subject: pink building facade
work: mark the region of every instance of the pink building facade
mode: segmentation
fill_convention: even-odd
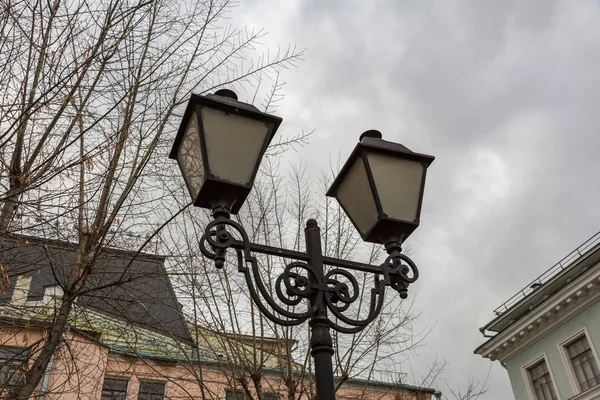
[[[190,399],[248,399],[241,395],[243,388],[234,381],[226,366],[208,362],[176,361],[171,357],[146,356],[120,352],[100,343],[86,332],[71,328],[53,360],[48,371],[33,398],[42,399],[86,400],[123,399],[131,400]],[[432,399],[433,390],[429,389],[375,382],[368,383],[350,380],[337,391],[337,399],[419,400]],[[0,347],[25,348],[43,339],[44,329],[15,327],[13,320],[11,326],[3,325],[0,330]],[[266,372],[262,385],[263,399],[289,399],[289,392],[278,371]],[[307,381],[302,394],[302,387],[298,387],[295,399],[312,399]],[[149,387],[155,393],[144,393],[144,387]],[[251,388],[254,398],[258,399],[255,389]]]
[[[104,273],[96,279],[109,279],[115,273],[109,273],[125,265],[133,265],[131,277],[139,270],[139,279],[134,279],[127,291],[112,290],[102,294],[103,303],[93,298],[79,298],[72,310],[73,319],[32,398],[48,400],[63,399],[117,400],[210,399],[240,400],[244,399],[285,400],[314,400],[314,383],[310,374],[302,374],[301,370],[286,374],[280,366],[286,364],[273,359],[274,354],[282,354],[273,350],[260,372],[260,378],[233,362],[221,359],[202,350],[218,336],[223,336],[248,350],[249,343],[262,342],[262,349],[280,346],[274,339],[241,337],[201,329],[204,338],[200,341],[197,327],[192,328],[186,321],[164,268],[164,258],[147,255],[137,255],[134,263],[128,262],[131,253],[108,249],[99,268]],[[59,282],[55,281],[57,265],[70,266],[71,244],[29,238],[27,247],[17,240],[12,243],[3,242],[0,262],[11,266],[10,286],[0,296],[0,400],[12,385],[22,384],[23,372],[31,365],[46,337],[51,318],[61,295]],[[337,391],[337,399],[432,400],[434,390],[406,385],[347,379]],[[140,300],[126,297],[140,289],[156,295]],[[48,272],[48,252],[52,257],[54,274]],[[37,253],[42,242],[45,246],[43,253]],[[160,303],[152,304],[153,298],[160,298]],[[118,317],[127,312],[127,320]]]

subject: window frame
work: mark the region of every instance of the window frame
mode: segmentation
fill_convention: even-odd
[[[104,384],[107,379],[112,380],[124,381],[126,382],[125,395],[125,399],[127,399],[128,398],[129,390],[131,386],[129,377],[116,376],[112,376],[111,375],[107,376],[104,376],[102,383],[101,393],[101,397],[104,390]]]
[[[15,346],[9,345],[0,345],[0,359],[4,359],[3,354],[11,355],[5,359],[12,362],[9,365],[13,366],[13,363],[20,363],[21,367],[19,369],[20,377],[17,377],[17,379],[23,379],[27,368],[30,354],[30,347]],[[2,389],[9,387],[15,386],[15,383],[10,383],[7,385],[2,387]],[[6,382],[0,382],[2,385]]]
[[[139,400],[141,389],[143,383],[158,384],[162,384],[163,386],[163,390],[162,399],[164,400],[168,399],[167,394],[167,386],[165,381],[161,381],[152,379],[138,379],[137,386],[136,400]]]
[[[557,400],[562,400],[561,396],[556,385],[556,381],[550,364],[547,357],[546,352],[543,352],[527,362],[521,367],[521,371],[523,379],[525,383],[530,400],[537,400],[537,399],[529,371],[533,367],[542,361],[544,361],[552,382],[552,387],[556,396]]]
[[[590,388],[585,391],[581,390],[580,385],[575,373],[570,356],[568,352],[567,346],[585,335],[597,365],[600,369],[600,360],[596,351],[594,344],[588,331],[587,326],[583,325],[562,339],[557,343],[567,374],[569,382],[573,391],[573,395],[578,395],[589,391],[600,386],[600,384]]]

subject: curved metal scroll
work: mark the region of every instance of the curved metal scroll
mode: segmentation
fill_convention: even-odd
[[[207,225],[205,232],[200,242],[200,250],[204,256],[215,261],[216,268],[223,268],[226,249],[234,247],[237,255],[238,271],[243,273],[251,296],[255,304],[266,317],[275,323],[286,326],[298,325],[322,311],[329,310],[337,321],[328,320],[331,328],[343,333],[355,333],[361,331],[379,315],[383,306],[386,285],[398,291],[402,298],[406,298],[408,285],[418,279],[418,269],[412,260],[397,250],[393,251],[377,269],[381,273],[375,275],[369,303],[369,314],[363,319],[351,318],[344,314],[359,297],[360,289],[358,282],[351,272],[342,268],[331,269],[322,277],[318,274],[303,260],[293,261],[286,265],[283,271],[275,280],[275,298],[267,289],[260,273],[257,259],[251,252],[261,252],[256,244],[254,248],[242,226],[229,218],[219,217]],[[308,307],[299,313],[291,309],[301,304],[304,300]],[[233,246],[238,242],[229,230],[236,231],[242,239],[241,246]],[[281,257],[292,258],[285,250],[281,250]]]
[[[406,299],[408,296],[408,285],[415,282],[419,276],[419,272],[415,263],[407,256],[403,254],[398,250],[391,253],[386,259],[382,266],[384,269],[388,269],[390,272],[390,286],[397,291],[402,299]]]

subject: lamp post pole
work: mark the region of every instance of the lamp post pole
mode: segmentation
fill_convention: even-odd
[[[314,289],[309,298],[310,306],[318,309],[310,318],[309,325],[311,328],[311,338],[310,340],[311,352],[315,365],[315,374],[317,393],[317,400],[335,399],[334,377],[333,372],[332,357],[334,353],[329,321],[327,315],[327,306],[322,302],[318,302],[318,291]],[[319,283],[324,281],[324,271],[320,232],[317,222],[313,219],[309,219],[306,224],[305,232],[306,250],[309,258],[308,264],[312,271],[311,277],[311,285],[318,287]]]

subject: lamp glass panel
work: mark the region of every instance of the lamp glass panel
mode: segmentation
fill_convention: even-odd
[[[253,173],[260,163],[261,150],[271,128],[266,123],[237,115],[226,113],[222,111],[204,107],[201,112],[206,144],[209,170],[215,177],[243,185],[251,183]]]
[[[205,176],[202,159],[202,154],[200,144],[200,139],[198,129],[197,117],[195,113],[192,113],[187,126],[178,150],[178,161],[191,196],[195,200],[201,187],[205,180]]]
[[[382,211],[391,218],[407,221],[415,221],[418,217],[418,212],[424,166],[418,161],[404,159],[384,154],[370,153],[367,157],[382,207]]]
[[[347,213],[349,217],[355,224],[362,235],[366,234],[378,220],[378,214],[364,164],[363,160],[360,156],[355,161],[338,187],[336,197]]]

